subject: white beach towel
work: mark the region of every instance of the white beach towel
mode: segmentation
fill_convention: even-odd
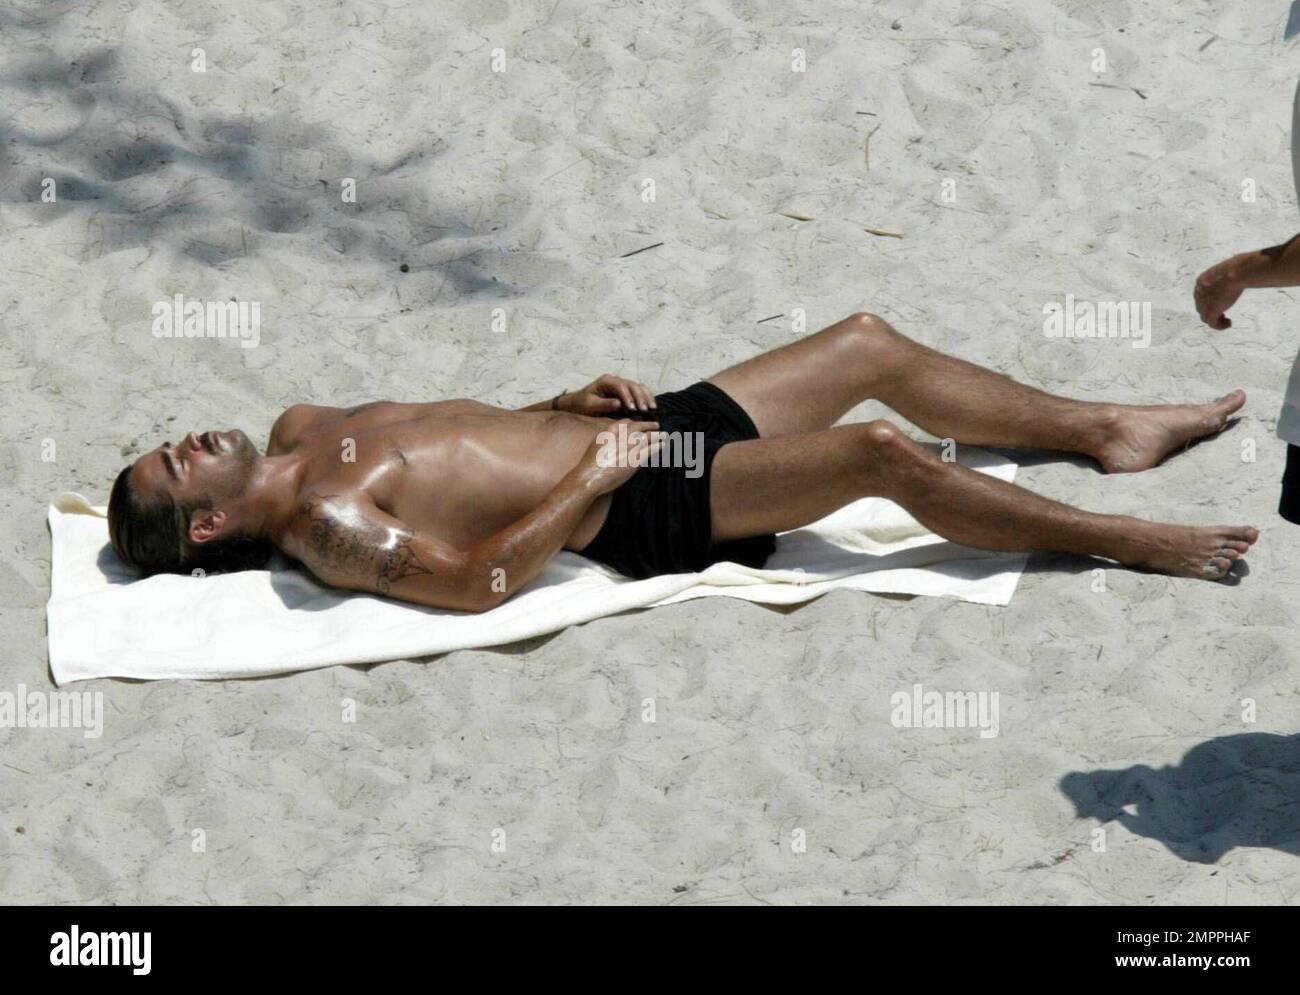
[[[91,506],[80,494],[64,493],[50,504],[48,518],[52,539],[52,589],[47,611],[50,666],[56,684],[93,678],[194,679],[249,677],[336,665],[386,661],[515,642],[620,612],[718,595],[782,606],[807,601],[833,589],[943,596],[996,606],[1010,603],[1027,558],[1024,554],[992,554],[947,542],[925,529],[894,503],[881,499],[863,499],[804,529],[782,534],[764,570],[720,562],[701,573],[668,575],[634,582],[571,552],[558,555],[540,578],[496,609],[476,615],[434,610],[323,587],[276,555],[268,569],[199,578],[164,574],[140,580],[126,570],[109,547],[104,509]],[[963,449],[961,462],[1003,480],[1014,480],[1017,466],[991,453]]]

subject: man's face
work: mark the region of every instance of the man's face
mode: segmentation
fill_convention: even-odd
[[[166,443],[138,458],[132,470],[132,483],[145,500],[156,494],[167,492],[178,502],[212,506],[219,509],[242,496],[253,473],[260,454],[243,431],[233,429],[223,432],[188,433],[178,444]]]

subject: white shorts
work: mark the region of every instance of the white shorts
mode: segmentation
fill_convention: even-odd
[[[1298,354],[1291,372],[1281,412],[1278,419],[1277,436],[1294,445],[1300,445],[1300,354]],[[1297,194],[1297,204],[1300,205],[1300,83],[1298,83],[1293,104],[1293,111],[1291,141],[1291,152],[1293,171],[1293,180]]]

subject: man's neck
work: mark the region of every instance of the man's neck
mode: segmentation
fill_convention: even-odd
[[[297,505],[302,481],[308,467],[308,462],[301,453],[294,452],[281,455],[261,457],[255,467],[253,476],[242,498],[241,518],[245,520],[240,529],[247,535],[277,543],[292,522]]]

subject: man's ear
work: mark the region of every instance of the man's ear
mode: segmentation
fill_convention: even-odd
[[[199,509],[192,514],[188,531],[188,537],[190,541],[197,544],[213,540],[219,538],[226,529],[228,524],[228,517],[224,511],[210,509]]]

